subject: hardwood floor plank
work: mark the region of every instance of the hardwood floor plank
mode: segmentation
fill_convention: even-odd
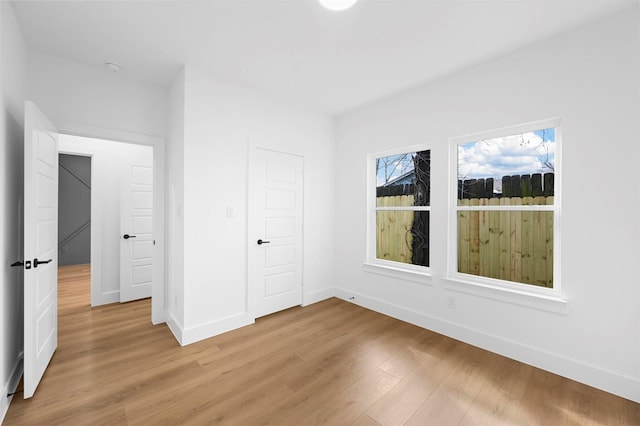
[[[516,416],[529,379],[534,369],[533,367],[514,361],[503,364],[498,356],[493,356],[496,366],[491,373],[487,375],[487,379],[460,423],[462,425],[509,425]]]
[[[467,345],[457,351],[460,356],[460,364],[454,368],[446,369],[451,372],[440,384],[437,388],[416,411],[406,424],[411,425],[422,425],[426,423],[441,424],[459,424],[465,415],[488,377],[497,366],[497,362],[491,362],[495,355],[481,349]]]
[[[360,416],[355,421],[350,424],[350,426],[383,426],[377,422],[365,413]]]
[[[233,425],[309,425],[320,424],[370,426],[411,424],[518,425],[640,425],[640,405],[632,402],[334,298],[303,308],[297,307],[258,319],[255,324],[181,348],[165,325],[152,326],[150,299],[90,308],[90,267],[82,265],[59,268],[59,346],[33,398],[25,400],[15,396],[4,419],[4,425],[193,425],[210,424]]]
[[[462,344],[451,339],[440,338],[432,348],[440,347],[442,350],[436,350],[431,353],[424,352],[420,355],[421,361],[419,365],[386,394],[367,410],[367,415],[382,425],[405,424],[417,410],[435,390],[457,364],[463,361],[454,355]],[[451,353],[452,357],[444,358],[442,353]]]
[[[366,410],[370,406],[396,384],[400,379],[378,368],[365,375],[365,376],[342,391],[334,395],[320,407],[310,414],[303,423],[317,425],[322,424],[327,425],[350,424],[357,420]]]

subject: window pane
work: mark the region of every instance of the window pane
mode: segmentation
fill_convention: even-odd
[[[458,272],[546,287],[553,288],[553,226],[554,220],[553,211],[532,211],[528,212],[510,211],[459,211],[457,215],[458,237]]]
[[[430,150],[423,151],[413,152],[377,158],[376,163],[376,206],[430,206]]]
[[[376,258],[392,261],[423,266],[429,266],[429,211],[376,211]]]
[[[531,132],[515,134],[509,136],[470,142],[458,145],[458,162],[457,166],[458,188],[458,205],[463,205],[460,200],[471,199],[509,198],[512,205],[553,205],[555,161],[555,128],[548,128]]]

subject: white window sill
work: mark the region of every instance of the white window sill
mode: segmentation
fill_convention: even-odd
[[[362,269],[366,272],[414,282],[424,285],[432,286],[432,274],[426,270],[414,270],[407,268],[379,263],[365,262]]]
[[[444,289],[500,301],[519,305],[531,308],[564,315],[568,315],[568,302],[560,296],[530,292],[525,290],[519,290],[501,287],[489,284],[448,277],[442,280]]]

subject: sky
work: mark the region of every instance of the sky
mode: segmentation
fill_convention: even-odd
[[[553,171],[544,164],[546,160],[553,166],[555,158],[555,128],[526,133],[462,144],[458,145],[458,177],[464,179],[493,177],[498,178],[507,175],[517,175],[548,172]]]
[[[555,128],[550,128],[530,132],[466,143],[458,145],[458,177],[464,179],[485,178],[492,177],[499,180],[506,175],[517,175],[548,172],[553,171],[543,163],[548,162],[552,167],[555,160]],[[381,185],[398,177],[409,171],[413,170],[412,153],[408,153],[380,158],[378,162],[377,177],[377,186]]]
[[[377,164],[377,185],[380,186],[414,169],[412,158],[414,153],[406,153],[404,154],[395,155],[379,158]]]

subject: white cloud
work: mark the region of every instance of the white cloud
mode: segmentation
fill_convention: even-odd
[[[518,175],[534,173],[542,173],[552,171],[544,164],[547,159],[552,165],[554,161],[555,143],[549,140],[545,141],[537,134],[531,132],[527,133],[463,144],[458,146],[458,176],[462,178],[485,178],[489,177],[500,178],[506,175]]]

